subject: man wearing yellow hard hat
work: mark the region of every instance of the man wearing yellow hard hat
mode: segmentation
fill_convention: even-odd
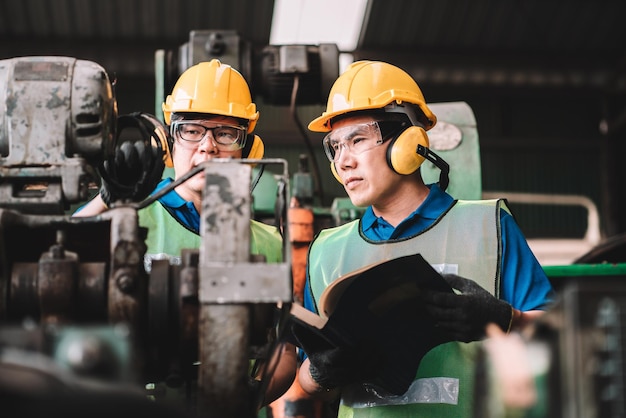
[[[428,132],[438,121],[429,108],[417,83],[402,69],[385,62],[361,61],[352,64],[335,82],[330,92],[326,110],[309,124],[309,130],[325,133],[323,145],[335,177],[343,186],[354,205],[367,208],[362,218],[341,226],[321,231],[310,246],[304,306],[316,313],[322,292],[339,277],[373,263],[418,253],[431,265],[436,266],[456,293],[425,292],[413,301],[416,311],[426,312],[436,322],[436,335],[431,348],[421,359],[413,380],[404,393],[388,393],[373,385],[382,366],[381,356],[367,343],[348,348],[318,349],[303,340],[301,345],[307,356],[298,375],[302,388],[310,394],[328,397],[338,394],[341,398],[339,417],[472,417],[475,356],[488,324],[496,324],[503,333],[518,329],[540,315],[552,300],[554,290],[503,200],[458,201],[446,192],[447,176],[442,176],[437,184],[424,184],[419,167],[426,158],[445,170],[447,165],[429,149]],[[376,338],[376,330],[372,330],[371,338]]]
[[[215,158],[240,158],[261,159],[264,153],[264,146],[260,137],[253,134],[259,115],[246,81],[237,70],[217,60],[195,64],[181,75],[162,106],[164,119],[169,128],[165,160],[165,165],[174,169],[175,179],[164,178],[152,193],[156,193],[164,189],[202,163]],[[199,172],[171,190],[146,207],[138,211],[140,225],[148,230],[147,240],[146,267],[149,271],[151,259],[168,259],[171,264],[180,264],[181,250],[199,248],[201,241],[199,229],[205,183],[204,172]],[[282,239],[278,230],[272,226],[251,219],[250,224],[250,254],[263,255],[267,263],[282,262]],[[264,399],[267,404],[285,392],[293,380],[296,366],[295,350],[288,344],[282,351],[279,364],[273,374]],[[99,194],[73,216],[91,216],[102,212],[119,197],[104,182]],[[122,166],[129,162],[119,161]]]

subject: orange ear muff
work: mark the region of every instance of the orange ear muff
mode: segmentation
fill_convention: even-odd
[[[391,169],[397,173],[403,175],[408,175],[414,173],[421,165],[424,162],[425,158],[417,153],[419,144],[426,148],[430,147],[428,137],[424,129],[418,126],[411,126],[391,142],[387,150],[387,161]]]
[[[152,121],[155,127],[154,130],[154,135],[158,140],[161,147],[164,150],[163,161],[166,167],[171,168],[173,167],[173,161],[171,153],[171,150],[173,142],[170,136],[169,132],[157,119],[150,116],[145,116]]]
[[[242,158],[257,159],[263,158],[264,154],[264,143],[258,135],[248,134],[247,138],[246,143],[242,151]]]
[[[156,139],[158,143],[153,145],[159,146],[163,153],[163,161],[166,167],[173,168],[173,162],[171,154],[171,149],[173,141],[166,126],[152,115],[147,113],[136,112],[126,116],[124,116],[126,121],[131,120],[138,125],[141,121],[150,135],[152,140]],[[128,125],[129,121],[125,123]]]
[[[341,179],[336,170],[336,168],[334,162],[331,162],[330,164],[330,168],[333,175],[338,182],[339,180],[339,183],[343,184],[342,180]]]

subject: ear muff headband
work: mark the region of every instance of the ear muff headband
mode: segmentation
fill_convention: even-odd
[[[421,165],[425,160],[425,157],[417,153],[419,145],[425,148],[429,148],[429,140],[424,128],[417,126],[410,126],[396,138],[392,139],[387,149],[387,160],[389,167],[397,173],[403,175],[409,175],[418,170]]]
[[[343,182],[337,172],[336,167],[334,162],[331,162],[330,164],[330,168],[332,173],[335,178],[339,183],[343,184]]]
[[[242,158],[257,159],[263,158],[264,154],[264,143],[258,135],[248,134],[247,136],[246,143],[242,151]]]
[[[161,122],[151,115],[142,112],[141,116],[151,123],[151,127],[153,128],[153,133],[152,137],[157,139],[161,148],[163,149],[163,161],[166,167],[173,168],[173,162],[171,152],[173,145],[173,140],[169,133],[169,131]]]
[[[117,120],[117,133],[118,137],[124,128],[134,127],[139,129],[145,142],[152,146],[156,146],[158,151],[163,154],[163,163],[168,167],[173,167],[173,163],[171,155],[172,141],[169,132],[163,124],[153,116],[147,113],[135,112],[133,113],[119,116]]]

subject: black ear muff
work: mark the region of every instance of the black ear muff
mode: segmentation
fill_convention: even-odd
[[[417,171],[420,166],[424,162],[425,158],[417,153],[418,147],[421,146],[426,148],[430,147],[428,137],[424,129],[418,126],[411,126],[390,142],[387,151],[387,161],[391,169],[397,173],[403,175],[409,175]]]
[[[246,143],[242,151],[242,158],[257,159],[263,158],[264,154],[264,143],[258,135],[248,134],[247,137]]]
[[[343,184],[342,180],[341,179],[337,172],[334,161],[330,163],[330,168],[333,175],[338,182],[339,180],[339,183]]]

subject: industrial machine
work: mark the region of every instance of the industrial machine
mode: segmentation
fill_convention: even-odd
[[[17,411],[38,416],[51,402],[62,412],[82,407],[110,412],[111,401],[124,402],[130,407],[116,415],[151,411],[164,416],[169,407],[189,416],[254,417],[273,366],[267,360],[277,348],[281,310],[277,307],[292,302],[289,250],[285,251],[283,263],[269,264],[249,256],[252,165],[277,165],[281,193],[289,192],[287,164],[282,160],[252,160],[207,162],[173,184],[172,188],[204,169],[207,187],[229,187],[238,210],[228,212],[228,231],[201,224],[202,248],[185,250],[179,266],[163,260],[153,262],[150,272],[144,266],[146,231],[138,226],[137,212],[157,197],[139,202],[135,195],[95,217],[76,218],[67,214],[72,204],[85,201],[99,180],[98,169],[123,143],[116,129],[118,117],[113,87],[105,71],[98,64],[68,57],[24,57],[0,61],[0,231],[0,398],[18,402]],[[144,141],[157,160],[163,158],[159,143],[148,138],[131,136],[127,141]],[[265,378],[254,382],[249,371],[252,357]],[[211,202],[227,206],[233,201]],[[76,399],[92,399],[89,405]]]
[[[612,264],[552,266],[547,271],[557,290],[558,300],[540,319],[519,334],[492,336],[479,360],[476,377],[477,389],[474,410],[475,417],[576,418],[604,418],[623,417],[626,410],[624,378],[626,372],[625,363],[624,310],[626,306],[626,264]]]
[[[232,200],[216,202],[225,206],[237,201],[241,211],[228,211],[230,229],[216,229],[203,220],[201,249],[184,250],[180,264],[154,260],[149,272],[144,264],[146,231],[138,226],[137,211],[157,198],[131,199],[96,217],[74,218],[68,214],[71,206],[87,200],[100,180],[99,168],[126,141],[144,141],[158,161],[163,150],[148,138],[119,136],[115,92],[105,70],[95,63],[68,57],[24,57],[0,61],[0,357],[0,397],[5,405],[14,405],[25,416],[37,416],[52,406],[58,411],[124,415],[248,417],[254,415],[273,366],[268,360],[278,347],[288,307],[301,291],[308,244],[319,226],[338,225],[360,216],[362,210],[339,198],[328,208],[313,207],[315,163],[304,155],[291,179],[285,160],[276,159],[206,162],[172,184],[172,188],[203,169],[207,188],[231,183]],[[485,351],[478,369],[475,417],[624,417],[624,312],[626,267],[620,257],[609,264],[587,264],[545,268],[559,295],[559,302],[523,340],[495,339],[505,349],[516,348],[520,365],[532,358],[525,370],[526,399],[503,397],[510,377],[490,351]],[[333,45],[268,47],[255,52],[232,32],[197,31],[177,54],[157,50],[156,99],[158,111],[169,86],[187,66],[216,57],[240,69],[269,104],[292,105],[317,102],[337,74],[337,50]],[[449,193],[460,199],[479,199],[482,195],[478,134],[473,114],[466,102],[430,104],[440,122],[428,133],[431,146],[451,167]],[[266,206],[273,209],[276,224],[282,227],[285,246],[283,263],[271,264],[250,257],[247,224],[254,215],[251,194],[253,171],[270,166],[275,168],[269,188],[276,198]],[[248,359],[256,357],[265,377],[258,382],[251,378]],[[421,168],[426,181],[436,181],[439,169],[427,161]],[[598,257],[581,259],[582,263],[600,263]],[[317,87],[295,93],[312,83]],[[296,405],[299,393],[288,404]]]

